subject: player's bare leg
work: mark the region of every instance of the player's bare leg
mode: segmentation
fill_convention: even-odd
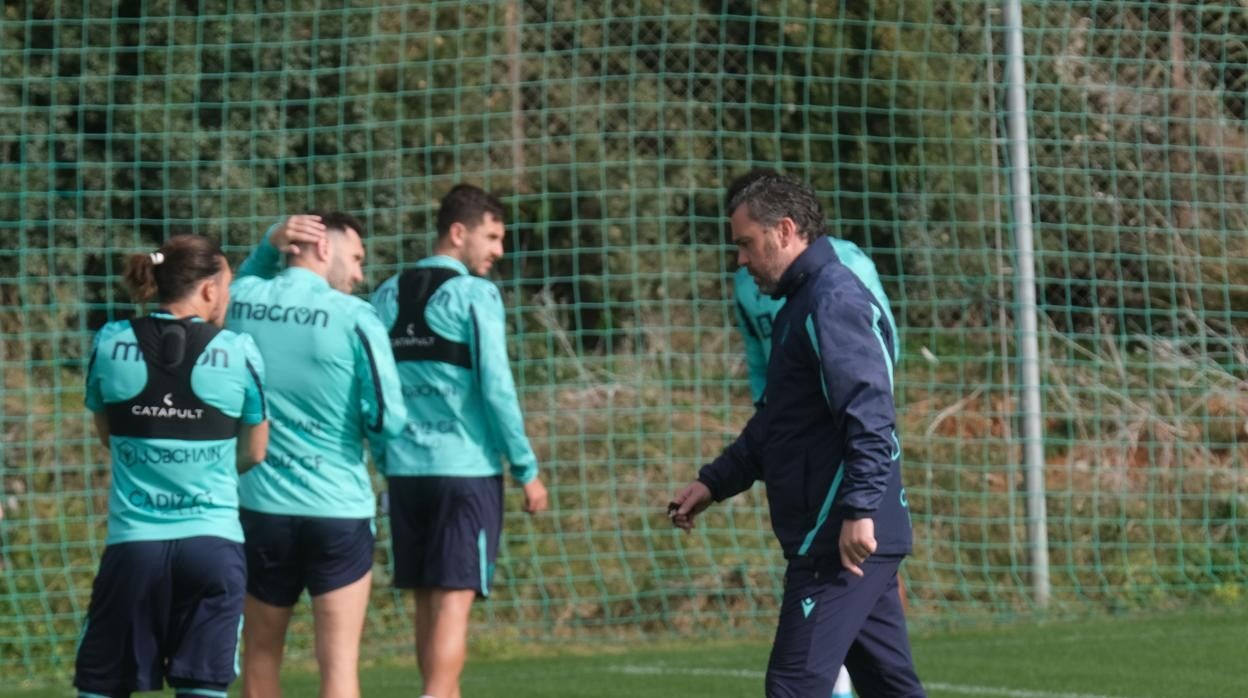
[[[320,698],[360,698],[358,672],[359,649],[371,586],[371,571],[360,579],[344,587],[313,597],[312,602],[316,642],[316,654],[321,679]]]
[[[243,636],[243,654],[241,694],[243,698],[278,698],[282,695],[280,681],[280,671],[284,650],[284,643],[293,608],[273,606],[260,601],[249,594],[245,598]]]
[[[442,589],[418,590],[417,618],[418,636],[418,651],[424,679],[424,694],[438,698],[460,698],[459,680],[466,660],[467,636],[469,616],[476,593],[473,589]],[[429,629],[423,638],[418,634],[422,622],[419,595],[422,591],[428,592],[426,621]]]
[[[434,590],[429,588],[414,589],[414,600],[415,604],[414,621],[415,644],[419,668],[423,679],[428,677],[430,669],[428,662],[429,649],[432,645],[432,638],[431,634],[433,626],[432,595]]]

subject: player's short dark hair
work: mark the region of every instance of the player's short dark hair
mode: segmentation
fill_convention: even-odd
[[[345,232],[348,228],[354,230],[361,239],[365,236],[365,230],[359,219],[348,213],[332,210],[313,209],[307,211],[307,215],[319,216],[323,225],[330,231],[336,231]]]
[[[504,222],[504,207],[496,197],[473,185],[461,183],[453,187],[441,200],[437,215],[436,226],[439,239],[445,237],[453,224],[458,223],[470,228],[480,224],[488,213],[499,221]]]
[[[788,217],[796,223],[798,231],[808,242],[826,234],[825,214],[817,196],[810,186],[798,180],[770,170],[754,170],[738,178],[729,185],[727,210],[730,215],[744,205],[750,218],[766,227],[774,227],[783,218]]]

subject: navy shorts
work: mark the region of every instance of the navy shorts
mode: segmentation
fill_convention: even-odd
[[[503,517],[503,477],[463,477],[421,476],[388,478],[388,484],[395,586],[401,588],[472,589],[487,597],[498,549]]]
[[[247,593],[262,602],[277,607],[294,607],[305,587],[312,597],[342,588],[363,578],[372,568],[375,537],[372,519],[313,517],[272,514],[240,509],[240,518],[244,532],[247,568]]]
[[[175,540],[118,543],[106,546],[93,586],[87,621],[84,627],[77,654],[74,684],[81,692],[110,696],[162,689],[164,680],[174,687],[224,691],[237,674],[237,650],[242,621],[246,571],[242,544],[221,538],[204,536]]]
[[[872,557],[860,566],[865,575],[860,578],[843,569],[837,559],[822,565],[806,560],[791,561],[787,570],[779,623],[766,677],[767,698],[790,698],[831,695],[842,663],[847,668],[855,691],[862,698],[921,698],[926,696],[914,669],[897,580],[901,557]]]

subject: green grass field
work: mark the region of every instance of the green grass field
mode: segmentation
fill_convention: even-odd
[[[1099,618],[1094,620],[919,633],[913,639],[917,666],[932,698],[977,697],[1029,698],[1242,698],[1248,695],[1248,605],[1147,617]],[[639,698],[677,696],[760,697],[768,649],[767,644],[692,640],[631,649],[604,648],[592,653],[584,646],[562,653],[553,648],[540,649],[520,658],[473,660],[466,670],[463,686],[464,696]],[[382,664],[362,670],[362,694],[367,698],[383,698],[418,695],[419,675],[412,665]],[[292,672],[286,683],[287,697],[316,696],[316,677],[306,671]],[[75,695],[66,687],[5,692],[15,698],[62,698]]]

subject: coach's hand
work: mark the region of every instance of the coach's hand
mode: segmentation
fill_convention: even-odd
[[[524,510],[526,513],[533,514],[544,511],[548,508],[548,493],[540,478],[535,478],[523,486],[525,499]]]
[[[695,516],[706,509],[713,501],[713,497],[708,487],[700,481],[694,481],[685,487],[672,498],[668,506],[667,513],[674,526],[688,533],[692,529]]]
[[[846,519],[842,525],[839,543],[839,547],[842,565],[853,574],[862,577],[864,573],[859,566],[876,550],[877,544],[874,534],[874,522],[871,518],[856,519]]]
[[[294,255],[300,254],[301,246],[318,242],[326,237],[327,231],[320,216],[310,215],[294,215],[285,219],[273,232],[269,238],[269,242],[281,252]]]

